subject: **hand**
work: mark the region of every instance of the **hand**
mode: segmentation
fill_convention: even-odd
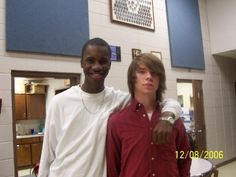
[[[172,132],[173,126],[170,122],[163,120],[159,120],[157,124],[154,129],[153,134],[153,139],[154,143],[159,144],[165,144],[170,142],[170,140]]]

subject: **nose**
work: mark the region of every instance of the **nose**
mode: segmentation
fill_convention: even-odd
[[[95,62],[93,66],[92,67],[93,70],[101,70],[102,68],[101,64],[99,62]]]
[[[152,78],[152,73],[149,71],[147,71],[146,76],[147,80],[148,79]]]

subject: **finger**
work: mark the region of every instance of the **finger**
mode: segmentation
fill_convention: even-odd
[[[157,144],[163,144],[164,140],[163,137],[164,139],[163,132],[159,132],[157,136]]]
[[[155,130],[152,135],[152,140],[156,145],[157,141],[157,135]]]
[[[157,144],[159,139],[158,136],[159,135],[157,130],[153,132],[153,141],[156,145]]]
[[[158,144],[165,144],[169,143],[170,139],[170,132],[166,131],[168,132],[164,132],[160,133],[159,134]]]

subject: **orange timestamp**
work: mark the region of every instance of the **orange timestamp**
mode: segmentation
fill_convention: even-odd
[[[205,150],[207,151],[176,151],[176,159],[181,159],[192,158],[190,159],[196,158],[213,159],[223,159],[224,157],[224,152],[222,151],[211,151]]]

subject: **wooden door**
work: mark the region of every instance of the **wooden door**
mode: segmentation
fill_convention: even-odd
[[[17,163],[18,167],[30,166],[31,164],[31,149],[30,144],[27,144],[23,145],[17,145]]]
[[[189,137],[190,143],[192,150],[196,150],[202,152],[200,151],[206,150],[206,137],[205,122],[204,113],[203,98],[202,81],[200,80],[195,80],[177,79],[177,88],[178,100],[180,103],[182,108],[182,112],[181,117],[183,117],[185,126]]]
[[[45,94],[28,94],[26,95],[27,101],[26,100],[27,106],[27,118],[30,119],[43,119],[45,118],[46,104],[45,98]]]
[[[34,165],[40,161],[41,152],[42,148],[42,143],[33,143],[35,144],[31,144],[32,156],[32,165]]]
[[[15,114],[16,120],[20,120],[25,119],[27,118],[26,107],[26,103],[25,94],[15,94]]]
[[[196,150],[200,151],[201,152],[205,150],[206,150],[206,133],[205,122],[204,111],[203,96],[202,81],[200,80],[194,80],[192,81],[193,87],[193,99],[194,109],[195,125],[196,143]]]

